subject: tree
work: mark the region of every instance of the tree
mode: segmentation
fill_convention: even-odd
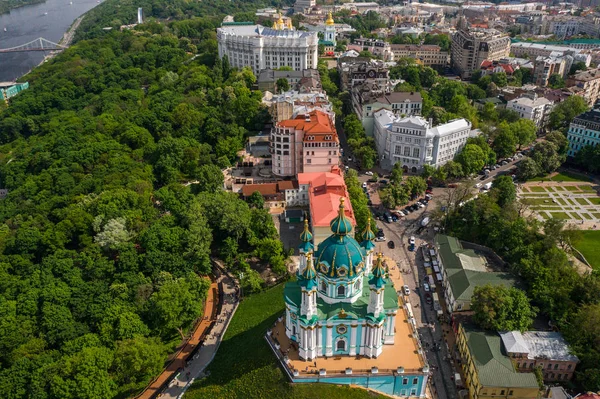
[[[147,382],[154,376],[159,375],[166,358],[167,351],[165,346],[156,338],[147,338],[139,336],[134,338],[118,342],[114,357],[113,368],[119,377],[118,383],[123,385],[138,382]]]
[[[524,331],[530,328],[537,313],[537,309],[533,308],[530,304],[525,292],[514,287],[508,288],[502,285],[494,286],[487,284],[488,285],[475,287],[473,295],[471,299],[471,308],[474,312],[474,321],[481,327],[487,330],[500,331],[514,331],[512,330]]]
[[[556,89],[562,88],[565,87],[565,82],[563,78],[560,74],[552,74],[549,78],[548,83],[551,88]]]
[[[428,179],[434,175],[436,171],[436,168],[430,165],[426,164],[424,165],[423,166],[423,170],[421,174],[422,177],[426,180]]]
[[[391,180],[394,184],[398,183],[399,185],[403,180],[402,175],[403,177],[403,170],[401,164],[401,163],[396,162],[398,163],[395,163],[392,169],[391,176]]]
[[[262,195],[259,191],[255,191],[248,197],[247,201],[251,208],[261,209],[264,208],[265,203],[264,199]]]
[[[288,91],[290,87],[287,79],[282,77],[282,78],[277,79],[276,84],[277,90],[279,93],[286,92]]]
[[[556,131],[552,131],[546,135],[546,140],[555,144],[558,148],[558,152],[561,156],[566,157],[569,145],[569,141],[563,133],[555,130]]]
[[[407,190],[413,198],[414,197],[418,196],[424,193],[427,188],[427,183],[422,177],[418,176],[409,176],[406,180],[404,184]]]
[[[537,163],[542,172],[544,172],[547,174],[553,172],[561,166],[562,160],[558,152],[558,147],[552,142],[546,141],[536,143],[531,154],[531,158]]]
[[[456,162],[460,163],[462,167],[462,171],[467,175],[476,173],[483,168],[486,163],[487,159],[486,155],[480,147],[474,144],[466,144],[460,153],[455,158]]]
[[[504,207],[513,203],[516,199],[516,191],[515,186],[511,177],[505,175],[497,178],[493,181],[492,187],[491,194],[496,197],[497,202],[499,206]]]
[[[505,87],[507,84],[507,76],[505,72],[498,72],[500,73],[496,73],[492,74],[492,81],[499,87]]]
[[[587,69],[585,62],[581,61],[577,61],[579,62],[574,62],[571,67],[569,73],[569,75],[573,75],[579,71],[581,70],[584,71]]]
[[[453,178],[460,178],[465,176],[465,172],[463,171],[462,164],[458,162],[453,161],[449,161],[441,167],[442,170],[448,177]]]
[[[579,96],[574,95],[569,97],[554,107],[549,117],[549,127],[554,130],[566,131],[569,125],[574,118],[588,109],[587,104],[583,98]]]
[[[517,142],[517,138],[512,129],[506,122],[502,122],[497,129],[497,134],[493,142],[493,147],[499,159],[500,158],[505,158],[509,157],[515,153],[516,149]]]
[[[526,181],[532,179],[540,174],[540,169],[537,162],[533,159],[528,157],[520,161],[517,166],[517,170],[516,174],[519,180]]]
[[[511,128],[515,134],[517,141],[518,146],[519,150],[522,146],[526,146],[534,141],[536,137],[537,127],[533,121],[526,119],[519,119],[519,120],[511,124]]]
[[[214,192],[223,189],[224,185],[224,177],[223,173],[220,168],[216,165],[210,164],[206,164],[208,165],[203,165],[198,168],[198,173],[197,178],[199,191]]]

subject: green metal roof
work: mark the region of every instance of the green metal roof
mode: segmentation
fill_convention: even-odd
[[[223,21],[222,26],[243,26],[250,25],[254,25],[256,24],[250,21],[245,21],[243,22],[224,22]]]
[[[331,41],[319,40],[319,44],[321,44],[325,46],[335,46],[335,44]]]
[[[468,347],[476,367],[479,380],[482,386],[514,388],[539,388],[536,378],[534,373],[520,373],[516,371],[510,359],[501,352],[501,338],[495,333],[490,333],[471,329],[464,325]]]

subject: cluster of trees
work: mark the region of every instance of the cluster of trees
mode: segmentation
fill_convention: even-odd
[[[582,169],[588,171],[592,173],[596,173],[600,172],[600,146],[596,146],[586,145],[580,150],[576,153],[574,161],[577,166]]]
[[[356,30],[351,37],[351,39],[362,36],[367,37],[371,37],[371,31],[381,28],[387,28],[387,23],[376,11],[368,11],[365,15],[358,14],[360,15],[351,16],[351,12],[348,10],[341,10],[335,13],[335,21],[339,23],[344,23],[349,25]]]
[[[561,329],[575,353],[582,360],[576,372],[576,382],[585,390],[597,391],[600,387],[600,331],[598,324],[600,313],[600,298],[597,294],[600,289],[600,276],[596,272],[580,276],[572,266],[566,252],[578,239],[577,230],[566,228],[561,220],[552,219],[542,222],[521,217],[524,205],[514,199],[514,185],[510,182],[497,182],[488,195],[484,195],[459,207],[455,201],[464,201],[464,196],[447,195],[456,200],[448,204],[448,215],[446,219],[446,228],[448,233],[461,239],[490,247],[508,263],[512,272],[522,281],[527,296],[536,308]],[[480,323],[488,328],[513,327],[520,329],[528,326],[535,310],[527,306],[527,301],[520,293],[480,288],[475,303]],[[470,191],[469,182],[449,191],[462,193]]]
[[[553,130],[559,130],[566,133],[571,122],[576,116],[586,111],[588,107],[584,99],[579,96],[573,95],[563,101],[555,106],[549,116],[548,127]]]
[[[537,309],[531,306],[528,298],[525,292],[517,288],[512,287],[508,288],[504,286],[494,286],[488,285],[475,287],[471,302],[471,309],[474,313],[473,318],[474,322],[484,329],[496,331],[512,331],[517,330],[523,332],[530,328],[537,313]]]
[[[494,96],[498,94],[498,88],[504,87],[509,84],[512,86],[521,86],[525,84],[533,82],[533,75],[531,69],[521,68],[513,72],[513,74],[509,76],[504,72],[483,75],[483,71],[478,71],[474,72],[471,79],[473,83],[477,84],[480,88],[486,92],[488,96]]]
[[[12,9],[32,4],[42,3],[46,0],[10,0],[6,1],[3,1],[0,5],[0,14],[3,14],[8,12]]]
[[[344,130],[348,143],[351,148],[354,155],[359,163],[362,169],[371,169],[377,163],[377,152],[375,148],[375,143],[373,137],[367,137],[365,130],[361,122],[353,112],[352,114],[346,115],[344,119]]]
[[[552,131],[546,135],[546,140],[541,142],[536,143],[531,152],[529,157],[524,159],[518,164],[517,171],[517,175],[519,179],[524,181],[539,176],[545,176],[557,170],[566,159],[568,148],[568,141],[564,134],[559,131]]]
[[[0,114],[0,143],[4,156],[0,161],[0,185],[10,192],[1,202],[0,249],[0,391],[6,397],[103,398],[131,396],[160,371],[167,356],[201,312],[209,281],[200,275],[210,273],[210,255],[221,255],[234,272],[244,271],[247,289],[260,289],[261,279],[248,267],[247,257],[256,257],[283,273],[285,253],[277,237],[270,214],[254,201],[249,204],[223,190],[223,167],[234,161],[249,131],[261,128],[268,115],[261,103],[261,93],[250,90],[256,79],[250,70],[235,70],[217,57],[215,31],[221,19],[208,17],[162,24],[148,23],[133,31],[99,33],[104,37],[80,42],[27,76],[32,88],[11,100],[11,106]],[[109,0],[97,8],[121,14],[115,1]],[[150,13],[169,12],[172,3],[145,8]],[[90,20],[105,21],[107,14],[94,9]],[[213,7],[202,3],[181,3],[181,7]],[[230,2],[210,2],[228,8]],[[198,52],[195,60],[188,52]]]
[[[371,212],[368,205],[368,199],[362,188],[361,184],[358,178],[358,172],[351,168],[345,175],[344,179],[347,187],[353,211],[357,225],[355,232],[355,237],[359,242],[362,241],[362,232],[365,228],[371,215]],[[371,219],[371,228],[374,233],[377,228],[375,220]]]
[[[402,174],[403,176],[402,168],[400,163],[396,163],[393,168],[389,185],[380,191],[380,195],[382,203],[387,208],[392,209],[404,205],[411,200],[424,193],[427,188],[427,183],[423,177],[419,176],[409,176],[404,180]]]

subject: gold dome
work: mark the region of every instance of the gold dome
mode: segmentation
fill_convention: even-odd
[[[329,25],[330,26],[334,25],[334,22],[331,11],[330,11],[328,15],[328,19],[326,21],[326,25]]]

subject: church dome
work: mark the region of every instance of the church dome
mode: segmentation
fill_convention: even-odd
[[[330,26],[334,25],[334,21],[333,19],[331,11],[330,13],[329,11],[328,18],[326,21],[326,25]]]
[[[311,242],[313,238],[313,236],[309,229],[308,223],[308,219],[304,219],[304,229],[300,236],[300,239],[302,243],[300,244],[299,249],[303,250],[306,254],[307,253],[313,250],[314,248],[313,244]]]
[[[371,249],[375,248],[373,241],[376,237],[374,233],[372,232],[371,227],[371,219],[369,216],[368,219],[366,227],[362,234],[362,239],[361,246],[367,250],[371,250]]]
[[[344,211],[344,202],[341,200],[339,213],[337,217],[333,219],[330,224],[333,234],[318,245],[318,249],[315,254],[317,272],[331,278],[345,277],[352,278],[361,273],[364,267],[364,259],[366,255],[365,251],[354,238],[348,235],[352,228],[350,219],[345,216]]]

